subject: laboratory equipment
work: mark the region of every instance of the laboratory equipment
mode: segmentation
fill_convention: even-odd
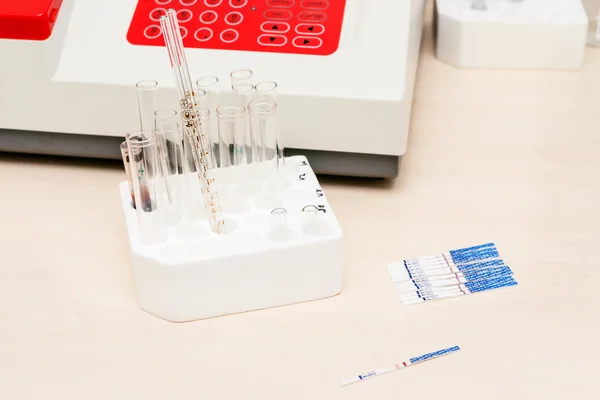
[[[270,81],[262,81],[255,84],[256,96],[256,100],[269,100],[277,102],[278,100],[278,86],[276,82]]]
[[[250,116],[250,128],[252,140],[258,143],[259,158],[261,163],[266,166],[266,171],[271,172],[275,172],[280,168],[277,152],[279,133],[278,112],[276,103],[271,100],[255,100],[248,104],[248,109]]]
[[[205,219],[195,225],[185,219],[177,226],[168,228],[167,240],[159,244],[149,245],[142,239],[135,211],[131,206],[127,181],[120,182],[120,192],[131,251],[133,279],[139,306],[147,312],[170,321],[183,322],[292,304],[331,297],[340,293],[342,289],[343,259],[343,241],[342,230],[313,170],[304,156],[291,156],[285,163],[299,173],[294,176],[288,175],[288,185],[273,197],[275,206],[271,209],[256,208],[249,201],[242,212],[233,212],[227,207],[222,208],[228,235],[214,233]],[[326,229],[315,232],[305,229],[304,209],[307,204],[316,204],[319,221]],[[195,230],[187,235],[178,235],[184,226]],[[219,168],[215,172],[220,179],[219,173],[229,168]]]
[[[177,9],[190,70],[194,79],[209,75],[219,76],[219,90],[230,89],[230,72],[244,67],[253,70],[252,83],[274,79],[279,85],[280,120],[287,155],[306,154],[314,169],[323,173],[380,177],[397,176],[400,158],[406,150],[414,82],[421,38],[424,0],[286,1],[276,4],[268,0],[243,0],[236,9],[229,0],[211,3],[206,1],[126,0],[85,1],[81,0],[32,0],[25,2],[0,2],[0,60],[19,60],[0,64],[0,150],[120,159],[118,148],[124,133],[138,127],[135,82],[143,78],[160,82],[160,108],[172,108],[177,96],[168,62],[160,62],[165,53],[158,17],[170,7]],[[30,93],[36,93],[35,117],[31,118]],[[235,14],[244,16],[236,25],[228,25]],[[103,111],[112,118],[98,118],[98,109]]]
[[[378,376],[414,365],[420,363],[454,353],[460,350],[460,346],[454,346],[452,347],[421,355],[399,363],[389,367],[382,368],[364,373],[347,380],[341,381],[340,386],[345,386]]]
[[[143,81],[139,81],[136,85],[138,97],[138,111],[142,132],[149,133],[153,131],[155,124],[155,112],[158,108],[159,101],[158,94],[158,82],[153,80],[145,80]]]
[[[570,70],[583,68],[588,22],[581,0],[435,0],[436,57],[442,61],[461,68],[509,69],[561,69]]]
[[[156,136],[139,130],[127,133],[126,138],[129,154],[129,162],[132,175],[133,187],[135,200],[136,228],[139,233],[139,242],[149,245],[157,245],[166,240],[167,236],[167,226],[169,222],[167,212],[170,206],[166,193],[159,158],[159,148],[157,143]],[[130,203],[129,208],[133,209]]]
[[[243,165],[246,164],[246,139],[244,122],[246,117],[246,107],[239,103],[225,103],[217,106],[218,128],[218,133],[220,148],[220,166],[223,168],[231,166],[240,170]]]
[[[198,178],[202,185],[202,190],[205,208],[209,211],[209,217],[211,228],[215,233],[226,234],[221,208],[221,203],[215,188],[212,161],[209,148],[209,140],[201,129],[197,113],[196,102],[188,68],[180,30],[175,11],[171,9],[159,18],[163,38],[167,48],[170,62],[175,79],[186,138],[194,145],[192,152]]]
[[[503,262],[494,242],[443,252],[435,255],[402,260],[388,264],[387,269],[391,279],[394,284],[399,299],[404,305],[419,304],[425,302],[514,286],[518,284],[513,275],[513,271]]]
[[[253,74],[252,70],[248,69],[236,69],[230,73],[230,86],[233,86],[237,84],[246,83],[252,83]]]
[[[587,41],[588,45],[596,47],[600,47],[600,0],[581,0],[586,13],[589,23]]]
[[[130,190],[131,196],[132,205],[135,209],[135,199],[132,179],[131,174],[129,156],[129,149],[127,145],[127,140],[121,143],[120,148],[121,153],[125,172],[127,177],[128,185]]]

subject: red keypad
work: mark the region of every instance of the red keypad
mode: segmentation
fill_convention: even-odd
[[[336,51],[339,43],[346,0],[139,0],[127,34],[127,40],[133,45],[164,46],[164,40],[161,33],[159,19],[170,7],[176,10],[185,48],[199,48],[267,52],[328,55]]]
[[[301,3],[301,7],[306,9],[315,10],[324,10],[328,8],[329,6],[329,1],[323,0],[302,0]]]

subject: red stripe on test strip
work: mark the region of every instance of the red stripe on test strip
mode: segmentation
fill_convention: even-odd
[[[454,273],[454,274],[456,278],[458,283],[458,287],[460,291],[464,294],[466,294],[463,290],[461,286],[461,283],[459,278],[457,274],[458,273]],[[451,268],[447,259],[443,253],[442,252],[442,256],[443,256],[446,263],[451,272],[452,272],[452,268]]]

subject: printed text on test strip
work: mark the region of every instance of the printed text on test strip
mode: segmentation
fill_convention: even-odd
[[[410,366],[416,364],[447,355],[456,352],[460,350],[459,346],[456,346],[411,358],[407,361],[404,361],[389,367],[377,369],[354,377],[340,382],[340,386],[345,386],[371,378],[377,376],[390,372],[405,368]]]

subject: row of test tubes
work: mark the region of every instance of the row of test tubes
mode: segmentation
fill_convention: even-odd
[[[286,178],[290,172],[286,168],[278,115],[278,84],[272,81],[252,82],[253,74],[248,68],[231,72],[229,90],[221,90],[218,76],[208,76],[197,79],[194,99],[201,133],[209,139],[209,158],[215,173],[217,190],[221,204],[211,204],[214,208],[232,213],[245,211],[250,201],[255,207],[268,209],[276,206],[278,191],[286,187]],[[194,150],[199,145],[183,134],[183,118],[176,109],[159,108],[159,82],[146,80],[136,83],[141,127],[126,134],[125,140],[121,145],[121,151],[130,189],[132,205],[137,211],[142,241],[153,245],[166,240],[169,231],[176,226],[178,232],[188,237],[200,234],[200,224],[207,220],[208,211],[201,200],[202,192],[194,161]]]

